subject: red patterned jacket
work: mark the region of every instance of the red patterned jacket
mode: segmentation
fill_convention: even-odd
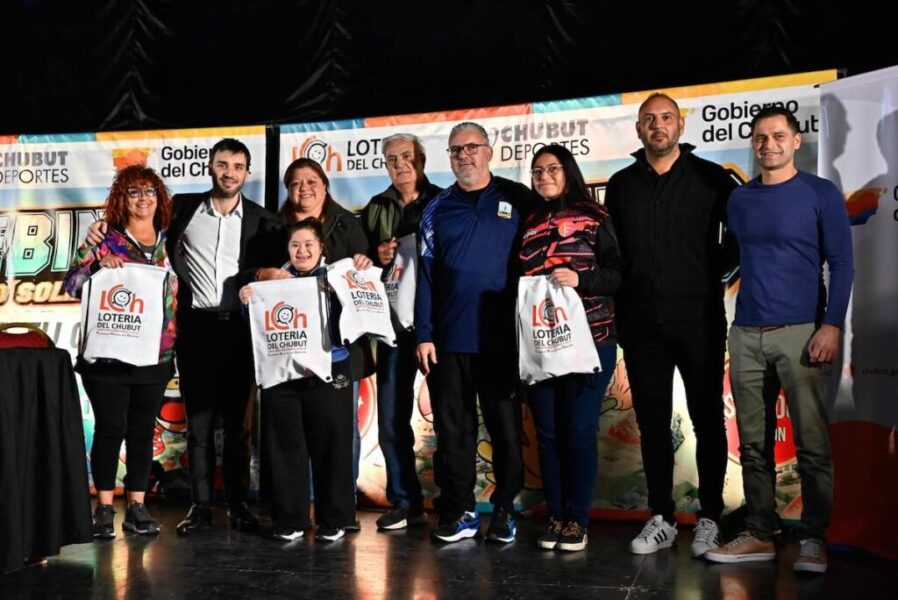
[[[579,279],[576,289],[583,302],[594,340],[600,346],[616,344],[613,295],[618,291],[621,281],[620,256],[617,240],[609,215],[603,206],[592,201],[583,201],[567,205],[564,199],[541,202],[525,223],[521,250],[519,256],[524,275],[548,274],[556,268],[563,267],[577,271]]]

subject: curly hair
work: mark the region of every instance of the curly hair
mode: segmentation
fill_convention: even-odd
[[[157,203],[153,221],[155,229],[162,230],[168,227],[171,219],[171,197],[164,183],[157,173],[151,168],[140,165],[133,165],[117,171],[106,200],[104,217],[109,225],[121,229],[127,225],[128,218],[127,205],[128,196],[126,191],[130,188],[152,186],[156,191],[156,199]]]

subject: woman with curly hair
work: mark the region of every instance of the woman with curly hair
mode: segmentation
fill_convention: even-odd
[[[173,375],[173,360],[176,325],[175,319],[177,279],[170,270],[165,288],[159,359],[156,365],[136,367],[110,358],[88,363],[79,355],[76,366],[94,411],[95,429],[91,457],[91,464],[98,500],[93,519],[93,535],[97,538],[114,538],[114,510],[112,505],[120,450],[123,438],[127,445],[127,509],[122,527],[124,531],[150,535],[159,533],[159,526],[146,509],[144,498],[152,463],[152,442],[156,418],[167,383]],[[73,297],[80,298],[83,284],[102,268],[120,268],[127,262],[171,268],[165,248],[165,232],[171,218],[171,199],[163,181],[151,168],[131,165],[116,174],[105,204],[105,217],[108,227],[102,241],[95,245],[86,242],[80,246],[65,279],[65,289]]]

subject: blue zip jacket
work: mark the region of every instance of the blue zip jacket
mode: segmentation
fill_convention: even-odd
[[[519,268],[516,260],[521,227],[531,208],[532,198],[529,189],[522,185],[493,175],[488,185],[477,193],[463,192],[456,183],[444,190],[429,203],[420,220],[420,255],[415,304],[416,343],[433,342],[439,352],[476,353],[491,351],[515,351],[515,302]]]

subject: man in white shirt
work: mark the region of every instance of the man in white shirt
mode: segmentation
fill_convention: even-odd
[[[167,242],[169,255],[180,280],[178,303],[179,336],[176,347],[181,389],[188,420],[188,459],[193,503],[187,516],[177,526],[178,535],[186,535],[211,525],[210,502],[215,469],[214,422],[217,414],[221,415],[224,425],[223,471],[229,523],[236,528],[257,529],[259,522],[246,505],[249,479],[251,394],[253,375],[252,351],[247,323],[241,317],[237,290],[251,279],[258,268],[277,263],[284,249],[273,248],[271,242],[281,227],[276,217],[241,194],[250,166],[250,152],[241,141],[225,138],[216,143],[210,153],[211,191],[202,193],[175,195]]]

